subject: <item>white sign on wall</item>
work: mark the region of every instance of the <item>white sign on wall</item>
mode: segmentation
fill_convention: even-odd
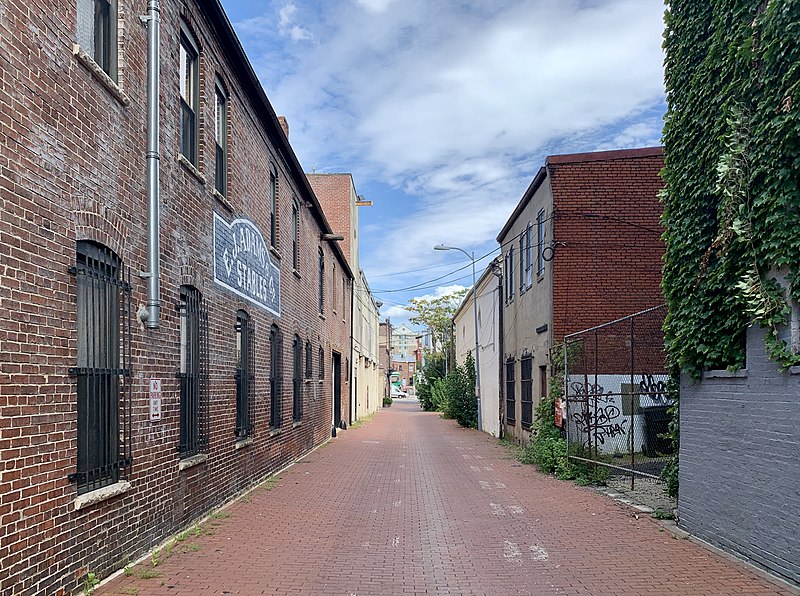
[[[152,421],[160,421],[162,418],[162,410],[161,406],[162,398],[162,384],[160,379],[150,379],[149,384],[149,397],[150,419]]]

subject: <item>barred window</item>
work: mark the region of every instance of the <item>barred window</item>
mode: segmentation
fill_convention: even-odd
[[[236,344],[235,348],[236,364],[235,378],[236,382],[236,438],[240,439],[252,436],[254,428],[253,423],[253,413],[254,367],[254,325],[249,315],[243,310],[237,311],[235,330],[236,334]]]
[[[506,396],[506,423],[514,423],[516,419],[516,415],[515,382],[515,362],[513,358],[509,358],[506,362],[506,376],[505,380]]]
[[[302,417],[302,341],[299,336],[295,335],[293,345],[293,421],[299,421]]]
[[[282,373],[282,335],[279,328],[273,324],[270,329],[270,371],[269,375],[270,393],[270,427],[274,429],[280,428],[281,424],[281,411]]]
[[[310,341],[306,341],[305,348],[305,379],[312,379],[313,370],[312,347]]]
[[[180,383],[180,435],[179,454],[184,458],[200,453],[208,444],[207,431],[208,350],[208,316],[206,307],[201,294],[197,289],[190,286],[181,286],[178,307],[180,322],[180,369],[177,375]]]
[[[113,80],[117,82],[117,0],[77,0],[77,42],[94,60],[97,65]]]
[[[318,372],[319,379],[325,379],[325,354],[324,349],[320,345],[318,359],[319,357]]]
[[[533,404],[532,367],[532,354],[524,354],[520,360],[521,368],[521,423],[524,428],[530,428],[532,421]]]
[[[79,495],[119,481],[131,463],[131,377],[130,362],[131,312],[130,279],[120,259],[109,249],[93,242],[81,241],[77,243],[76,266],[69,270],[76,278],[77,350],[77,366],[69,371],[77,380],[77,471],[69,476],[70,481],[76,481]]]
[[[186,159],[195,166],[198,164],[198,119],[197,115],[199,110],[199,48],[186,27],[182,25],[180,37],[180,104],[181,110],[180,133],[180,144],[181,152]]]

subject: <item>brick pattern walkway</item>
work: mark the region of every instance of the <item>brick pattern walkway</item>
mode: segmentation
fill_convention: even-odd
[[[273,484],[267,483],[236,502],[160,555],[157,567],[149,560],[100,588],[96,594],[182,595],[213,594],[326,594],[339,595],[432,594],[641,595],[650,594],[703,595],[796,593],[690,541],[675,538],[647,516],[640,516],[592,490],[541,475],[530,466],[520,466],[495,439],[421,411],[415,401],[397,401],[361,428],[351,429],[288,470]]]

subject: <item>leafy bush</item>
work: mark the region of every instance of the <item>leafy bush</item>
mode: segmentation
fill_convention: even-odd
[[[445,376],[445,359],[446,357],[444,353],[431,353],[426,356],[426,364],[422,367],[420,377],[416,385],[416,392],[422,408],[426,411],[434,411],[438,409],[437,405],[434,399],[433,392],[434,386],[436,382]]]
[[[383,398],[383,406],[385,407],[389,407],[392,405],[393,401],[391,397],[386,396],[386,397]]]
[[[477,399],[475,395],[475,369],[474,360],[470,352],[464,366],[457,365],[443,378],[437,380],[434,384],[432,393],[435,406],[442,412],[443,417],[454,419],[461,425],[470,428],[477,428]]]

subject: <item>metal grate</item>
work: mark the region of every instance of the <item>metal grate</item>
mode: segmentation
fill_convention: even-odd
[[[524,354],[520,360],[521,370],[521,423],[524,428],[530,428],[532,423],[533,415],[532,358],[532,354]]]
[[[276,325],[272,325],[270,331],[270,375],[269,379],[270,385],[270,426],[273,428],[280,428],[282,419],[281,416],[281,398],[283,378],[281,374],[282,368],[282,349],[283,345],[282,334],[280,330]]]
[[[236,384],[236,438],[243,438],[252,436],[254,428],[253,423],[253,414],[254,404],[253,395],[255,374],[254,369],[255,342],[254,338],[255,334],[253,321],[244,310],[237,311],[236,332],[236,345],[237,367],[235,374]]]
[[[514,359],[508,359],[506,363],[505,390],[506,388],[506,423],[515,423],[516,417],[515,381],[515,363]]]
[[[302,364],[303,346],[302,341],[299,336],[295,335],[293,345],[293,421],[299,421],[302,417]]]
[[[665,437],[670,419],[670,408],[673,402],[667,391],[667,375],[662,328],[667,307],[659,306],[593,328],[565,336],[566,352],[565,368],[562,372],[565,378],[566,418],[565,423],[569,457],[577,461],[587,461],[609,468],[612,472],[630,475],[632,485],[634,476],[657,480],[672,451],[671,442]]]
[[[181,299],[177,307],[180,318],[180,369],[177,374],[180,384],[180,442],[178,450],[182,457],[189,457],[202,451],[208,444],[207,413],[208,403],[208,315],[206,306],[199,291],[191,286],[181,286]]]
[[[69,476],[69,480],[77,482],[79,493],[85,493],[116,482],[124,476],[131,462],[131,373],[130,369],[131,305],[130,275],[119,258],[109,249],[93,242],[83,241],[77,243],[76,266],[68,270],[76,277],[77,339],[77,366],[68,371],[77,378],[78,447],[77,471]]]

